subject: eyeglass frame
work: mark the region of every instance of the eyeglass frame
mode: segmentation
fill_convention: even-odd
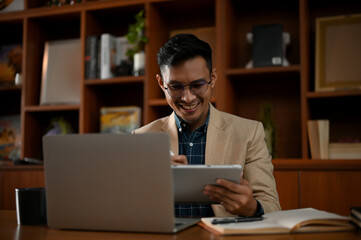
[[[208,82],[204,79],[199,79],[197,80],[190,82],[192,83],[187,84],[183,84],[179,82],[179,85],[182,86],[182,91],[180,95],[178,96],[172,96],[169,91],[169,87],[164,87],[164,89],[168,91],[166,92],[172,97],[176,98],[180,97],[184,94],[185,88],[186,87],[188,86],[189,87],[189,91],[193,94],[196,95],[200,94],[204,94],[208,89],[208,85],[211,84],[212,80],[208,80],[210,81]],[[192,89],[192,84],[198,81],[202,81],[206,83],[207,85],[207,87],[205,91],[201,93],[199,93],[197,94],[192,91],[193,87]],[[167,84],[168,86],[172,84]]]

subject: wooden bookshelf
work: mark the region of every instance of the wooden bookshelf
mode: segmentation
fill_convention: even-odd
[[[62,112],[72,115],[72,121],[79,133],[95,133],[99,131],[99,110],[101,106],[139,105],[142,109],[142,124],[146,124],[171,112],[154,77],[159,71],[156,61],[156,52],[168,39],[171,31],[192,28],[213,27],[215,31],[214,65],[217,69],[219,77],[212,102],[221,110],[247,118],[258,119],[262,104],[268,103],[272,104],[276,128],[277,159],[310,159],[307,135],[307,120],[321,118],[331,119],[331,139],[351,136],[360,139],[361,112],[353,110],[356,102],[360,102],[361,90],[350,90],[327,92],[314,92],[314,81],[315,23],[317,17],[360,13],[361,7],[349,0],[329,3],[324,6],[317,2],[304,0],[282,1],[275,3],[260,0],[254,1],[219,0],[181,1],[168,0],[106,1],[83,1],[77,4],[58,7],[44,7],[46,0],[26,1],[24,11],[0,13],[0,26],[4,34],[0,41],[0,45],[20,42],[23,46],[23,86],[7,87],[0,87],[1,100],[8,99],[21,104],[15,111],[22,116],[22,133],[23,137],[22,157],[40,157],[38,149],[28,148],[27,139],[33,139],[32,132],[42,132],[45,127],[43,121],[32,124],[29,118],[38,119],[46,112],[49,118]],[[146,35],[150,40],[146,47],[146,74],[139,77],[127,76],[104,80],[95,79],[89,80],[84,78],[85,63],[82,67],[82,92],[80,106],[39,106],[39,99],[41,83],[42,59],[45,41],[77,38],[81,39],[83,56],[85,52],[85,40],[88,35],[99,35],[106,32],[118,36],[124,35],[129,24],[134,21],[134,14],[145,9],[146,23]],[[281,23],[291,37],[291,42],[286,51],[286,57],[291,65],[286,67],[270,67],[246,69],[245,66],[251,58],[251,46],[245,37],[255,24]],[[2,116],[14,111],[5,106],[0,112]]]
[[[360,140],[360,130],[361,114],[352,110],[356,102],[360,100],[361,90],[350,90],[327,92],[314,92],[314,75],[315,23],[316,18],[330,15],[351,14],[360,13],[360,7],[351,1],[333,2],[323,6],[317,2],[304,0],[280,1],[272,4],[262,0],[242,2],[233,0],[167,1],[152,0],[122,1],[83,1],[79,4],[56,7],[44,7],[46,0],[31,1],[27,0],[23,11],[4,13],[0,13],[0,25],[4,34],[0,41],[0,45],[21,42],[24,50],[23,58],[23,86],[0,87],[1,95],[21,104],[15,112],[22,115],[23,131],[22,157],[40,157],[38,149],[27,148],[27,139],[32,139],[32,132],[43,131],[43,123],[31,124],[29,118],[39,119],[38,115],[46,113],[50,117],[63,111],[71,114],[79,133],[95,133],[99,131],[99,110],[101,106],[139,105],[142,109],[142,124],[146,124],[171,112],[154,77],[159,71],[156,61],[156,52],[168,39],[171,31],[192,28],[211,27],[215,28],[214,66],[217,68],[219,77],[212,102],[221,110],[247,118],[258,119],[261,105],[269,102],[273,107],[276,129],[277,159],[310,159],[307,135],[307,119],[327,118],[335,122],[331,126],[331,139],[351,135]],[[92,35],[99,35],[106,32],[118,36],[124,35],[135,14],[142,9],[146,12],[146,35],[150,40],[146,47],[146,74],[139,77],[127,76],[104,80],[95,79],[89,80],[82,75],[82,93],[80,106],[39,106],[39,99],[41,82],[42,59],[44,48],[44,43],[49,40],[59,40],[73,38],[81,38],[83,54],[85,54],[85,37]],[[281,23],[291,37],[291,42],[286,51],[290,67],[270,67],[246,69],[245,66],[251,58],[251,45],[246,40],[245,34],[252,31],[252,25]],[[11,111],[6,107],[1,110],[0,114],[4,115]],[[342,128],[346,123],[348,128]],[[339,118],[340,113],[344,118]]]
[[[20,114],[22,121],[22,157],[42,158],[41,139],[52,118],[58,116],[64,117],[70,122],[77,133],[99,133],[99,111],[102,106],[115,106],[136,105],[142,108],[142,125],[146,124],[156,119],[168,115],[171,111],[155,78],[159,71],[156,60],[156,53],[169,37],[171,31],[192,28],[215,27],[214,65],[217,69],[218,79],[212,102],[218,109],[240,116],[258,120],[261,107],[265,103],[271,103],[276,127],[276,144],[277,158],[274,163],[279,168],[286,168],[290,171],[313,166],[320,171],[329,171],[323,167],[329,165],[335,170],[350,171],[343,168],[345,161],[332,161],[320,162],[311,160],[307,135],[307,120],[323,118],[330,119],[330,141],[349,137],[361,139],[361,111],[357,111],[361,98],[361,90],[349,90],[329,92],[314,92],[316,18],[321,17],[361,13],[361,5],[355,1],[349,0],[328,2],[305,0],[289,0],[271,1],[259,0],[249,1],[227,0],[125,0],[121,1],[109,0],[84,0],[79,4],[57,7],[44,7],[46,0],[25,0],[25,7],[23,11],[4,13],[0,12],[1,45],[19,42],[23,44],[23,85],[14,87],[0,87],[0,102],[12,102],[0,108],[0,115]],[[82,53],[85,54],[85,44],[87,36],[105,33],[121,36],[126,33],[129,24],[133,23],[135,14],[141,10],[145,10],[146,24],[146,34],[150,41],[145,47],[146,59],[146,68],[145,75],[140,77],[127,76],[104,80],[95,79],[89,80],[84,77],[85,64],[83,60],[81,84],[81,101],[79,105],[39,106],[41,82],[42,60],[45,41],[79,38],[82,44]],[[286,51],[286,57],[291,66],[246,69],[245,66],[251,58],[252,46],[246,41],[246,34],[252,31],[252,25],[280,23],[291,36],[291,42]],[[360,161],[356,159],[354,163],[358,172],[361,168]],[[278,177],[283,176],[285,169],[279,169]]]

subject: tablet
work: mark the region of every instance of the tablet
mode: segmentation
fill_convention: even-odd
[[[216,180],[219,178],[226,179],[238,183],[240,183],[242,169],[242,165],[172,165],[173,178],[174,190],[174,201],[177,203],[216,203],[203,194],[204,187],[209,184],[216,184]]]

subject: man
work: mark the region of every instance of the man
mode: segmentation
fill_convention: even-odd
[[[209,205],[195,204],[176,204],[176,216],[226,216],[235,215],[250,216],[261,215],[268,212],[280,210],[279,200],[273,175],[273,166],[271,162],[271,158],[264,140],[264,129],[260,122],[245,119],[227,113],[221,112],[214,108],[210,102],[212,92],[217,80],[217,74],[216,69],[212,67],[212,50],[207,43],[190,34],[179,34],[170,39],[158,52],[158,64],[160,68],[161,74],[156,76],[159,85],[163,91],[169,105],[174,111],[170,116],[155,121],[135,131],[135,133],[156,132],[162,131],[169,134],[171,143],[171,151],[177,155],[171,156],[172,164],[242,164],[244,170],[240,184],[221,179],[217,179],[219,186],[211,185],[206,186],[203,193],[220,204]]]

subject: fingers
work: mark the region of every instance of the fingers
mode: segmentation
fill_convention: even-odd
[[[187,157],[184,155],[173,155],[175,156],[171,156],[171,160],[173,165],[186,165],[188,164]]]
[[[249,216],[253,214],[255,209],[256,209],[254,203],[256,202],[253,197],[253,193],[252,189],[246,180],[242,180],[241,184],[236,183],[222,179],[217,179],[217,185],[207,185],[205,188],[203,193],[209,197],[212,201],[216,201],[222,204],[225,209],[229,212],[237,215],[238,214]]]

